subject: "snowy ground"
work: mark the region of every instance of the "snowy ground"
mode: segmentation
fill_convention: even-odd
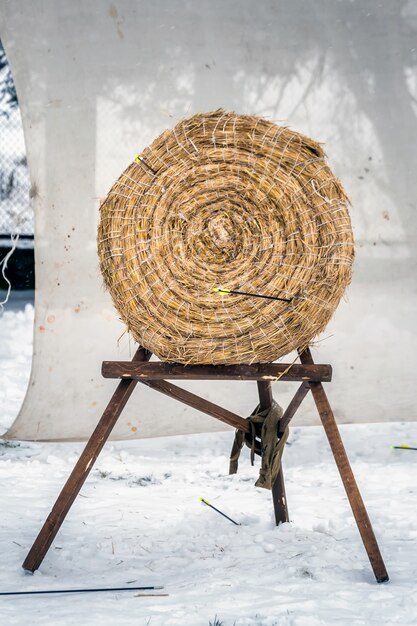
[[[23,400],[29,379],[32,357],[33,329],[34,310],[33,305],[33,291],[12,292],[9,302],[5,305],[3,315],[0,310],[0,436],[11,424],[18,412]],[[0,290],[0,302],[5,301],[6,291]]]
[[[341,431],[391,578],[390,583],[376,584],[321,427],[293,428],[284,458],[291,523],[274,527],[270,494],[253,486],[257,470],[251,467],[245,450],[238,475],[227,476],[232,433],[187,436],[107,444],[39,571],[33,575],[23,572],[21,564],[83,445],[0,441],[0,552],[0,587],[1,591],[135,585],[164,585],[163,596],[138,596],[136,592],[0,598],[0,624],[50,624],[164,626],[208,626],[217,619],[224,626],[417,625],[417,562],[416,481],[417,452],[390,449],[390,444],[417,444],[417,422],[342,426]],[[32,308],[7,313],[0,319],[1,423],[7,426],[23,395],[28,374]],[[201,495],[242,524],[237,527],[198,501]]]

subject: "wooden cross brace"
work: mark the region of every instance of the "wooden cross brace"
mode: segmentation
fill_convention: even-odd
[[[299,353],[301,364],[295,364],[211,365],[201,365],[187,366],[162,362],[149,363],[152,354],[140,346],[131,362],[120,362],[104,361],[102,368],[103,377],[121,379],[116,390],[48,516],[23,564],[23,568],[33,572],[40,566],[69,510],[83,485],[137,383],[141,383],[249,434],[250,428],[247,420],[166,380],[257,380],[260,405],[262,410],[270,407],[272,403],[271,383],[277,380],[302,382],[279,422],[278,434],[284,432],[306,395],[311,391],[334,457],[363,542],[378,583],[388,581],[388,575],[366,510],[352,471],[334,416],[322,384],[331,380],[332,373],[331,366],[314,364],[309,348]],[[289,521],[282,466],[272,489],[276,524]]]

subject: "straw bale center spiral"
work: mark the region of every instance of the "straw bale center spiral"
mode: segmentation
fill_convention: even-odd
[[[322,147],[311,139],[258,117],[219,111],[191,116],[156,138],[121,175],[102,204],[98,238],[100,262],[104,280],[122,320],[137,342],[164,360],[188,364],[221,364],[271,362],[298,347],[305,347],[327,324],[350,280],[354,250],[347,198],[340,183],[326,164]],[[255,295],[240,295],[217,292],[216,287]]]

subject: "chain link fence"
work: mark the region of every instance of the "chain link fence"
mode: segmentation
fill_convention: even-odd
[[[0,40],[0,289],[16,289],[33,288],[34,280],[33,241],[34,226],[33,213],[30,203],[30,186],[21,116],[13,80],[4,49]],[[0,297],[0,307],[3,302]]]
[[[22,235],[33,235],[33,216],[29,199],[29,191],[30,185],[25,150],[23,131],[20,113],[12,76],[3,47],[0,40],[0,235],[8,235],[18,233]]]

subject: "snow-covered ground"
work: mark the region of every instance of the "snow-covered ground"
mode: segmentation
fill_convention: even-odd
[[[285,452],[284,463],[291,522],[275,528],[270,493],[253,487],[258,469],[251,467],[245,451],[237,476],[227,476],[232,433],[186,436],[107,444],[40,569],[33,575],[23,572],[21,564],[83,446],[77,443],[37,443],[0,441],[0,552],[0,591],[139,585],[163,585],[162,595],[146,596],[131,592],[44,596],[0,597],[0,624],[180,626],[208,626],[216,620],[224,626],[417,625],[417,563],[416,478],[417,452],[390,449],[390,444],[417,444],[417,422],[341,426],[341,431],[391,578],[390,583],[376,584],[321,427],[293,428]],[[1,424],[8,426],[23,396],[30,366],[30,344],[33,310],[28,306],[24,311],[10,311],[0,318]],[[198,501],[203,496],[242,525],[237,527]]]
[[[0,314],[0,436],[9,427],[16,416],[22,403],[29,380],[32,356],[34,308],[33,307],[33,292],[16,292],[12,291],[9,302],[4,306],[4,312]],[[6,292],[0,289],[0,303],[6,298]]]

